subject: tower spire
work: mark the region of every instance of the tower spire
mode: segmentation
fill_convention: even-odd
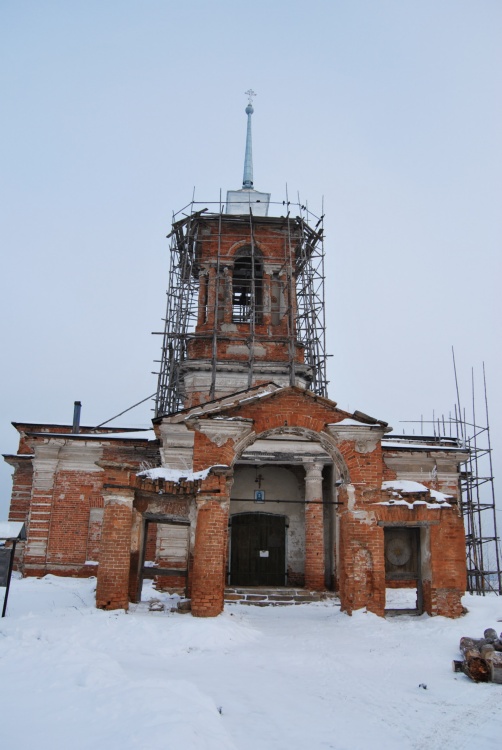
[[[243,215],[249,215],[250,210],[256,216],[267,216],[270,200],[270,193],[261,192],[254,189],[253,178],[252,137],[252,126],[251,117],[254,111],[252,102],[253,98],[257,94],[251,89],[245,92],[248,97],[248,103],[245,110],[247,117],[247,132],[242,189],[227,191],[226,214]]]
[[[251,88],[245,92],[248,97],[248,104],[246,107],[245,111],[247,115],[247,127],[246,144],[244,164],[243,183],[243,189],[253,189],[253,172],[252,149],[252,125],[251,118],[254,111],[252,103],[253,101],[253,97],[257,95]]]

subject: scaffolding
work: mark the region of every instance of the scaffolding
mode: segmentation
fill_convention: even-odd
[[[502,595],[501,555],[497,524],[495,493],[485,368],[483,364],[484,422],[480,424],[476,406],[474,373],[471,369],[471,383],[472,393],[471,414],[469,418],[461,407],[457,377],[457,404],[455,408],[455,421],[459,436],[469,450],[469,459],[465,462],[461,476],[462,511],[464,516],[466,536],[468,590],[480,594],[493,589]]]
[[[200,272],[198,254],[204,227],[208,222],[218,224],[218,247],[214,261],[216,281],[210,365],[212,381],[209,397],[214,397],[217,362],[217,342],[224,335],[219,324],[229,291],[225,281],[225,271],[220,254],[222,222],[226,229],[248,227],[250,276],[243,289],[246,305],[241,306],[239,314],[249,322],[249,330],[244,340],[249,349],[248,374],[248,388],[252,382],[254,366],[255,328],[264,310],[262,296],[254,273],[256,256],[259,252],[254,238],[255,222],[275,222],[285,234],[284,253],[278,261],[286,281],[281,291],[287,307],[285,311],[288,327],[288,355],[289,383],[294,384],[299,365],[295,360],[295,351],[298,344],[304,349],[304,363],[300,366],[309,373],[309,388],[318,395],[327,396],[324,287],[324,245],[323,216],[316,216],[302,202],[292,203],[287,200],[277,203],[270,203],[280,215],[273,217],[254,217],[251,211],[246,215],[226,214],[221,200],[216,203],[193,201],[173,216],[170,238],[170,263],[164,331],[154,333],[163,336],[155,406],[155,417],[176,413],[184,406],[183,372],[188,358],[188,343],[194,339],[199,309]],[[241,261],[242,284],[244,285],[246,265]],[[233,315],[237,315],[236,302],[232,299]]]
[[[168,237],[171,241],[166,313],[164,324],[160,365],[155,403],[155,417],[175,412],[182,408],[181,379],[181,367],[187,356],[187,344],[190,333],[194,330],[197,318],[197,302],[199,286],[198,274],[194,273],[196,260],[197,235],[199,226],[197,221],[204,209],[195,213],[193,203],[183,208],[177,215],[173,215],[172,230]],[[191,208],[189,215],[182,218],[178,218],[187,208]]]
[[[483,362],[483,417],[478,416],[473,369],[471,372],[471,411],[470,415],[461,404],[455,361],[453,356],[457,399],[454,409],[448,416],[435,417],[431,420],[420,420],[420,440],[428,441],[433,445],[449,445],[467,449],[467,457],[460,467],[460,505],[465,527],[467,572],[467,588],[469,592],[482,595],[492,590],[502,596],[502,577],[501,564],[502,556],[497,528],[497,514],[493,469],[485,369]],[[425,425],[432,426],[433,435],[423,436]]]

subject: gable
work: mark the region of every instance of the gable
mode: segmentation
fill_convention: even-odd
[[[212,419],[218,418],[231,419],[246,419],[270,424],[268,428],[283,426],[291,427],[296,425],[319,431],[326,425],[343,422],[355,426],[379,425],[387,426],[385,422],[374,419],[360,412],[350,413],[337,407],[336,402],[295,386],[258,390],[254,388],[239,394],[237,399],[225,399],[226,403],[222,403],[211,410],[199,409],[197,414],[193,413],[194,417]],[[192,413],[186,417],[189,422]]]

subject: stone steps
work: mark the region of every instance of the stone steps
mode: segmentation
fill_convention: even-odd
[[[319,592],[300,588],[278,587],[226,587],[224,597],[225,603],[235,603],[258,606],[283,606],[337,599],[337,597],[334,592],[325,591]]]
[[[411,616],[417,616],[415,617],[421,616],[422,612],[416,608],[405,608],[401,609],[392,608],[384,610],[384,617],[393,617],[406,615]]]

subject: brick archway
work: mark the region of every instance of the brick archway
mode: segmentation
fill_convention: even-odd
[[[322,590],[327,586],[331,585],[329,581],[334,574],[334,562],[335,556],[334,545],[336,518],[326,515],[324,507],[322,460],[318,461],[311,457],[302,461],[305,472],[305,517],[304,522],[305,544],[305,571],[304,586],[311,590]],[[294,436],[306,441],[318,443],[323,449],[331,461],[334,469],[330,493],[332,499],[336,500],[336,485],[340,483],[346,487],[351,482],[347,463],[334,438],[323,431],[317,432],[306,426],[290,426],[284,425],[257,432],[252,432],[237,442],[234,447],[234,455],[231,468],[235,469],[236,465],[246,450],[256,442],[282,435]]]
[[[232,468],[240,458],[245,450],[256,441],[283,434],[296,435],[311,441],[320,443],[321,447],[329,454],[337,471],[339,477],[344,484],[350,484],[350,476],[348,466],[342,453],[338,448],[334,440],[331,436],[324,432],[319,433],[306,427],[298,426],[280,426],[258,433],[252,432],[241,440],[236,442],[234,449],[234,456],[231,463]]]

